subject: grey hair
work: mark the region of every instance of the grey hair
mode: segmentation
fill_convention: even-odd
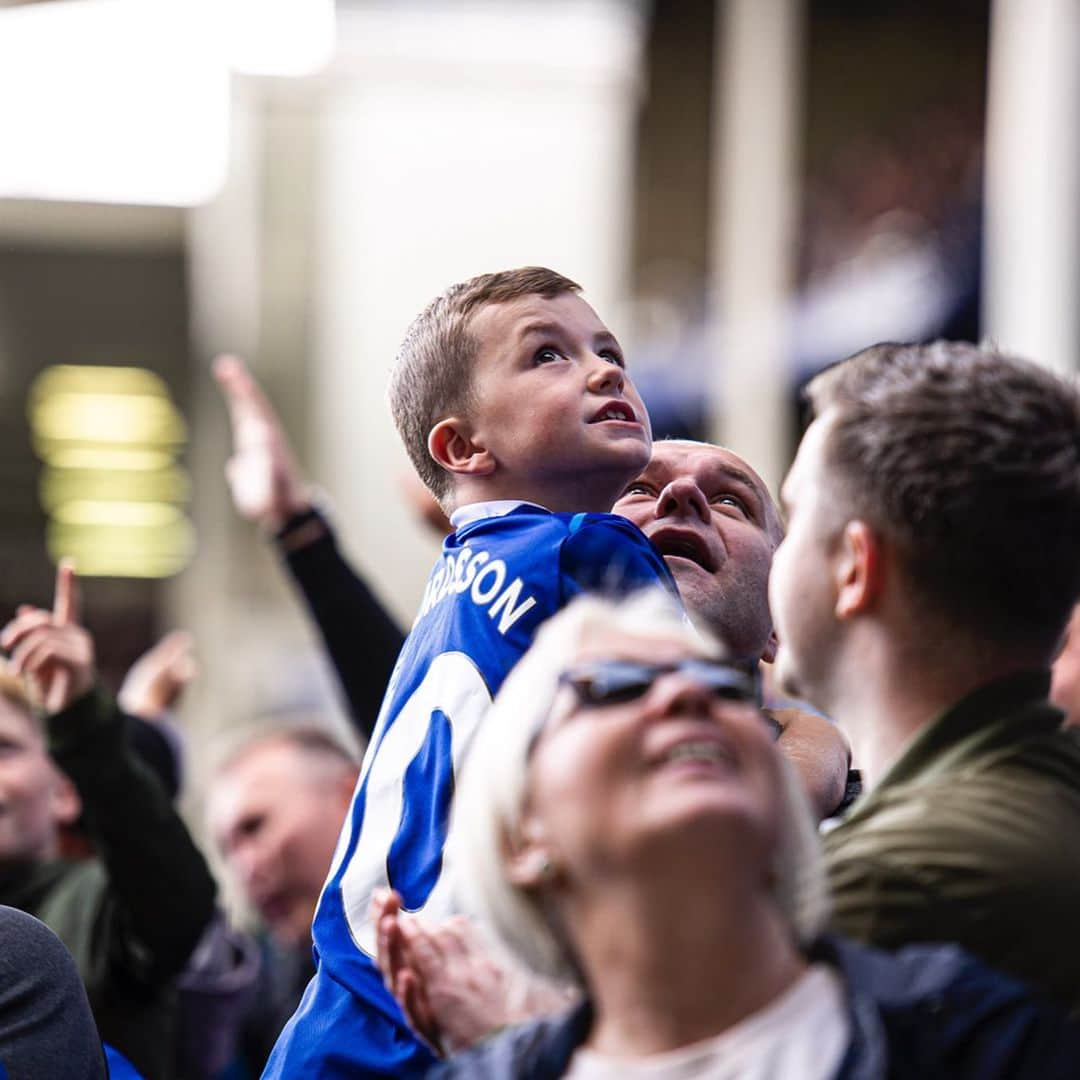
[[[697,633],[665,592],[646,589],[620,602],[581,596],[542,626],[532,647],[512,670],[496,698],[473,745],[456,794],[448,850],[462,906],[495,934],[500,944],[535,973],[560,981],[581,984],[581,977],[570,946],[541,898],[510,883],[504,863],[510,839],[517,836],[527,797],[530,749],[548,719],[561,676],[588,640],[616,631],[634,638],[659,639],[683,646],[692,657],[719,658],[723,650],[715,640]],[[798,944],[808,943],[820,933],[828,913],[826,887],[817,836],[806,797],[791,765],[782,759],[779,797],[783,830],[776,856],[774,897]]]

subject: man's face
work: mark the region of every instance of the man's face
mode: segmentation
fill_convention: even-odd
[[[305,946],[310,942],[311,922],[350,799],[354,774],[325,761],[315,760],[287,741],[270,740],[252,748],[218,777],[211,792],[208,812],[211,835],[231,872],[235,874],[248,900],[259,912],[273,936],[288,947]]]
[[[782,529],[766,485],[744,461],[729,450],[707,444],[675,441],[656,443],[649,465],[625,490],[612,509],[639,527],[663,555],[676,581],[687,609],[724,642],[734,656],[741,659],[771,659],[774,648],[767,592],[773,551]]]
[[[832,579],[830,556],[835,550],[839,530],[838,515],[826,481],[825,444],[829,431],[828,418],[815,420],[806,432],[780,495],[788,520],[787,534],[775,553],[769,591],[770,603],[780,644],[775,666],[777,681],[784,691],[829,711],[821,692],[826,684],[830,657],[834,656],[839,625],[834,617],[837,595]]]
[[[33,719],[7,698],[0,694],[0,861],[47,859],[56,855],[59,825],[74,820],[78,812],[77,798],[70,785],[61,775],[47,753],[42,735]]]
[[[565,293],[552,298],[532,295],[482,308],[473,318],[469,329],[478,346],[469,417],[473,438],[493,455],[499,469],[513,479],[518,490],[558,511],[575,490],[591,491],[596,476],[613,494],[647,462],[652,442],[648,414],[627,373],[619,344],[588,304],[575,294]]]

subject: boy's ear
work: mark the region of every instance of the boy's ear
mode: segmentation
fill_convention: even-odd
[[[436,424],[429,433],[428,440],[429,453],[436,463],[451,473],[473,475],[489,475],[494,471],[495,461],[490,452],[476,441],[467,421],[456,417],[449,417]]]

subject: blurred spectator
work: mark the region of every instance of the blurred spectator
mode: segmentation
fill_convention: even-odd
[[[1066,634],[1064,645],[1054,664],[1051,689],[1051,701],[1066,713],[1066,724],[1075,727],[1080,726],[1080,603],[1074,608]]]
[[[234,449],[225,469],[235,508],[243,516],[256,522],[267,535],[274,538],[319,630],[346,697],[349,715],[359,734],[366,740],[373,730],[385,690],[405,636],[363,580],[343,561],[328,525],[317,508],[318,494],[305,483],[278,417],[245,365],[236,357],[221,356],[213,369],[228,406]],[[363,657],[359,663],[357,633],[363,633]]]
[[[0,636],[0,644],[12,653],[8,673],[0,683],[0,725],[4,746],[0,765],[0,901],[41,917],[73,954],[102,1037],[128,1057],[149,1080],[171,1075],[178,1002],[173,982],[213,917],[215,886],[206,865],[160,783],[133,753],[127,720],[96,686],[93,638],[77,621],[75,583],[70,566],[60,565],[54,613],[23,606]],[[97,857],[75,861],[59,858],[60,831],[80,818]],[[19,679],[24,677],[45,712],[44,731]]]
[[[1062,714],[1048,703],[1050,665],[1080,588],[1080,395],[1074,385],[1034,365],[970,345],[942,342],[927,346],[876,345],[817,377],[808,390],[816,414],[783,488],[790,530],[775,559],[770,591],[781,644],[776,666],[781,684],[824,710],[844,727],[872,790],[825,842],[837,930],[888,948],[914,941],[956,941],[991,963],[1056,995],[1063,1002],[1080,1007],[1080,953],[1069,931],[1080,897],[1080,741],[1060,729]]]
[[[263,967],[259,986],[244,1024],[242,1040],[246,1059],[260,1070],[287,1019],[292,1015],[314,970],[311,948],[311,924],[358,774],[358,766],[346,750],[329,734],[310,728],[296,728],[265,733],[242,745],[223,762],[210,783],[207,804],[208,829],[228,869],[240,885],[245,900],[257,910],[269,935],[262,943]]]
[[[791,1076],[814,1078],[1072,1075],[1080,1038],[1056,1009],[1036,1003],[1022,987],[951,948],[908,948],[895,957],[819,935],[827,911],[816,836],[801,791],[761,720],[746,672],[718,660],[719,648],[692,633],[671,609],[650,596],[619,606],[591,599],[578,600],[540,629],[536,643],[506,680],[462,777],[450,845],[468,906],[529,969],[579,986],[588,999],[569,1013],[507,1031],[432,1070],[431,1075],[468,1077]],[[395,977],[414,1023],[425,1021],[424,988],[404,951]],[[421,1026],[437,1046],[443,1032]]]
[[[109,1075],[102,1046],[79,974],[69,953],[53,933],[40,921],[9,907],[0,907],[0,1075],[9,1080],[102,1080]]]

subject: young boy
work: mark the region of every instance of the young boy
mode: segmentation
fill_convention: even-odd
[[[313,926],[318,971],[275,1049],[264,1077],[402,1075],[423,1071],[432,1057],[408,1030],[375,965],[374,929],[368,914],[374,890],[389,886],[400,892],[404,908],[437,917],[453,911],[452,870],[442,859],[455,773],[487,708],[510,668],[528,647],[539,624],[584,590],[620,593],[657,582],[677,591],[662,559],[635,526],[606,512],[650,458],[651,434],[647,413],[626,372],[619,344],[568,279],[547,269],[532,267],[478,277],[447,290],[418,317],[405,337],[391,381],[390,401],[397,426],[416,469],[450,516],[454,528],[429,579],[419,611],[391,679]]]

